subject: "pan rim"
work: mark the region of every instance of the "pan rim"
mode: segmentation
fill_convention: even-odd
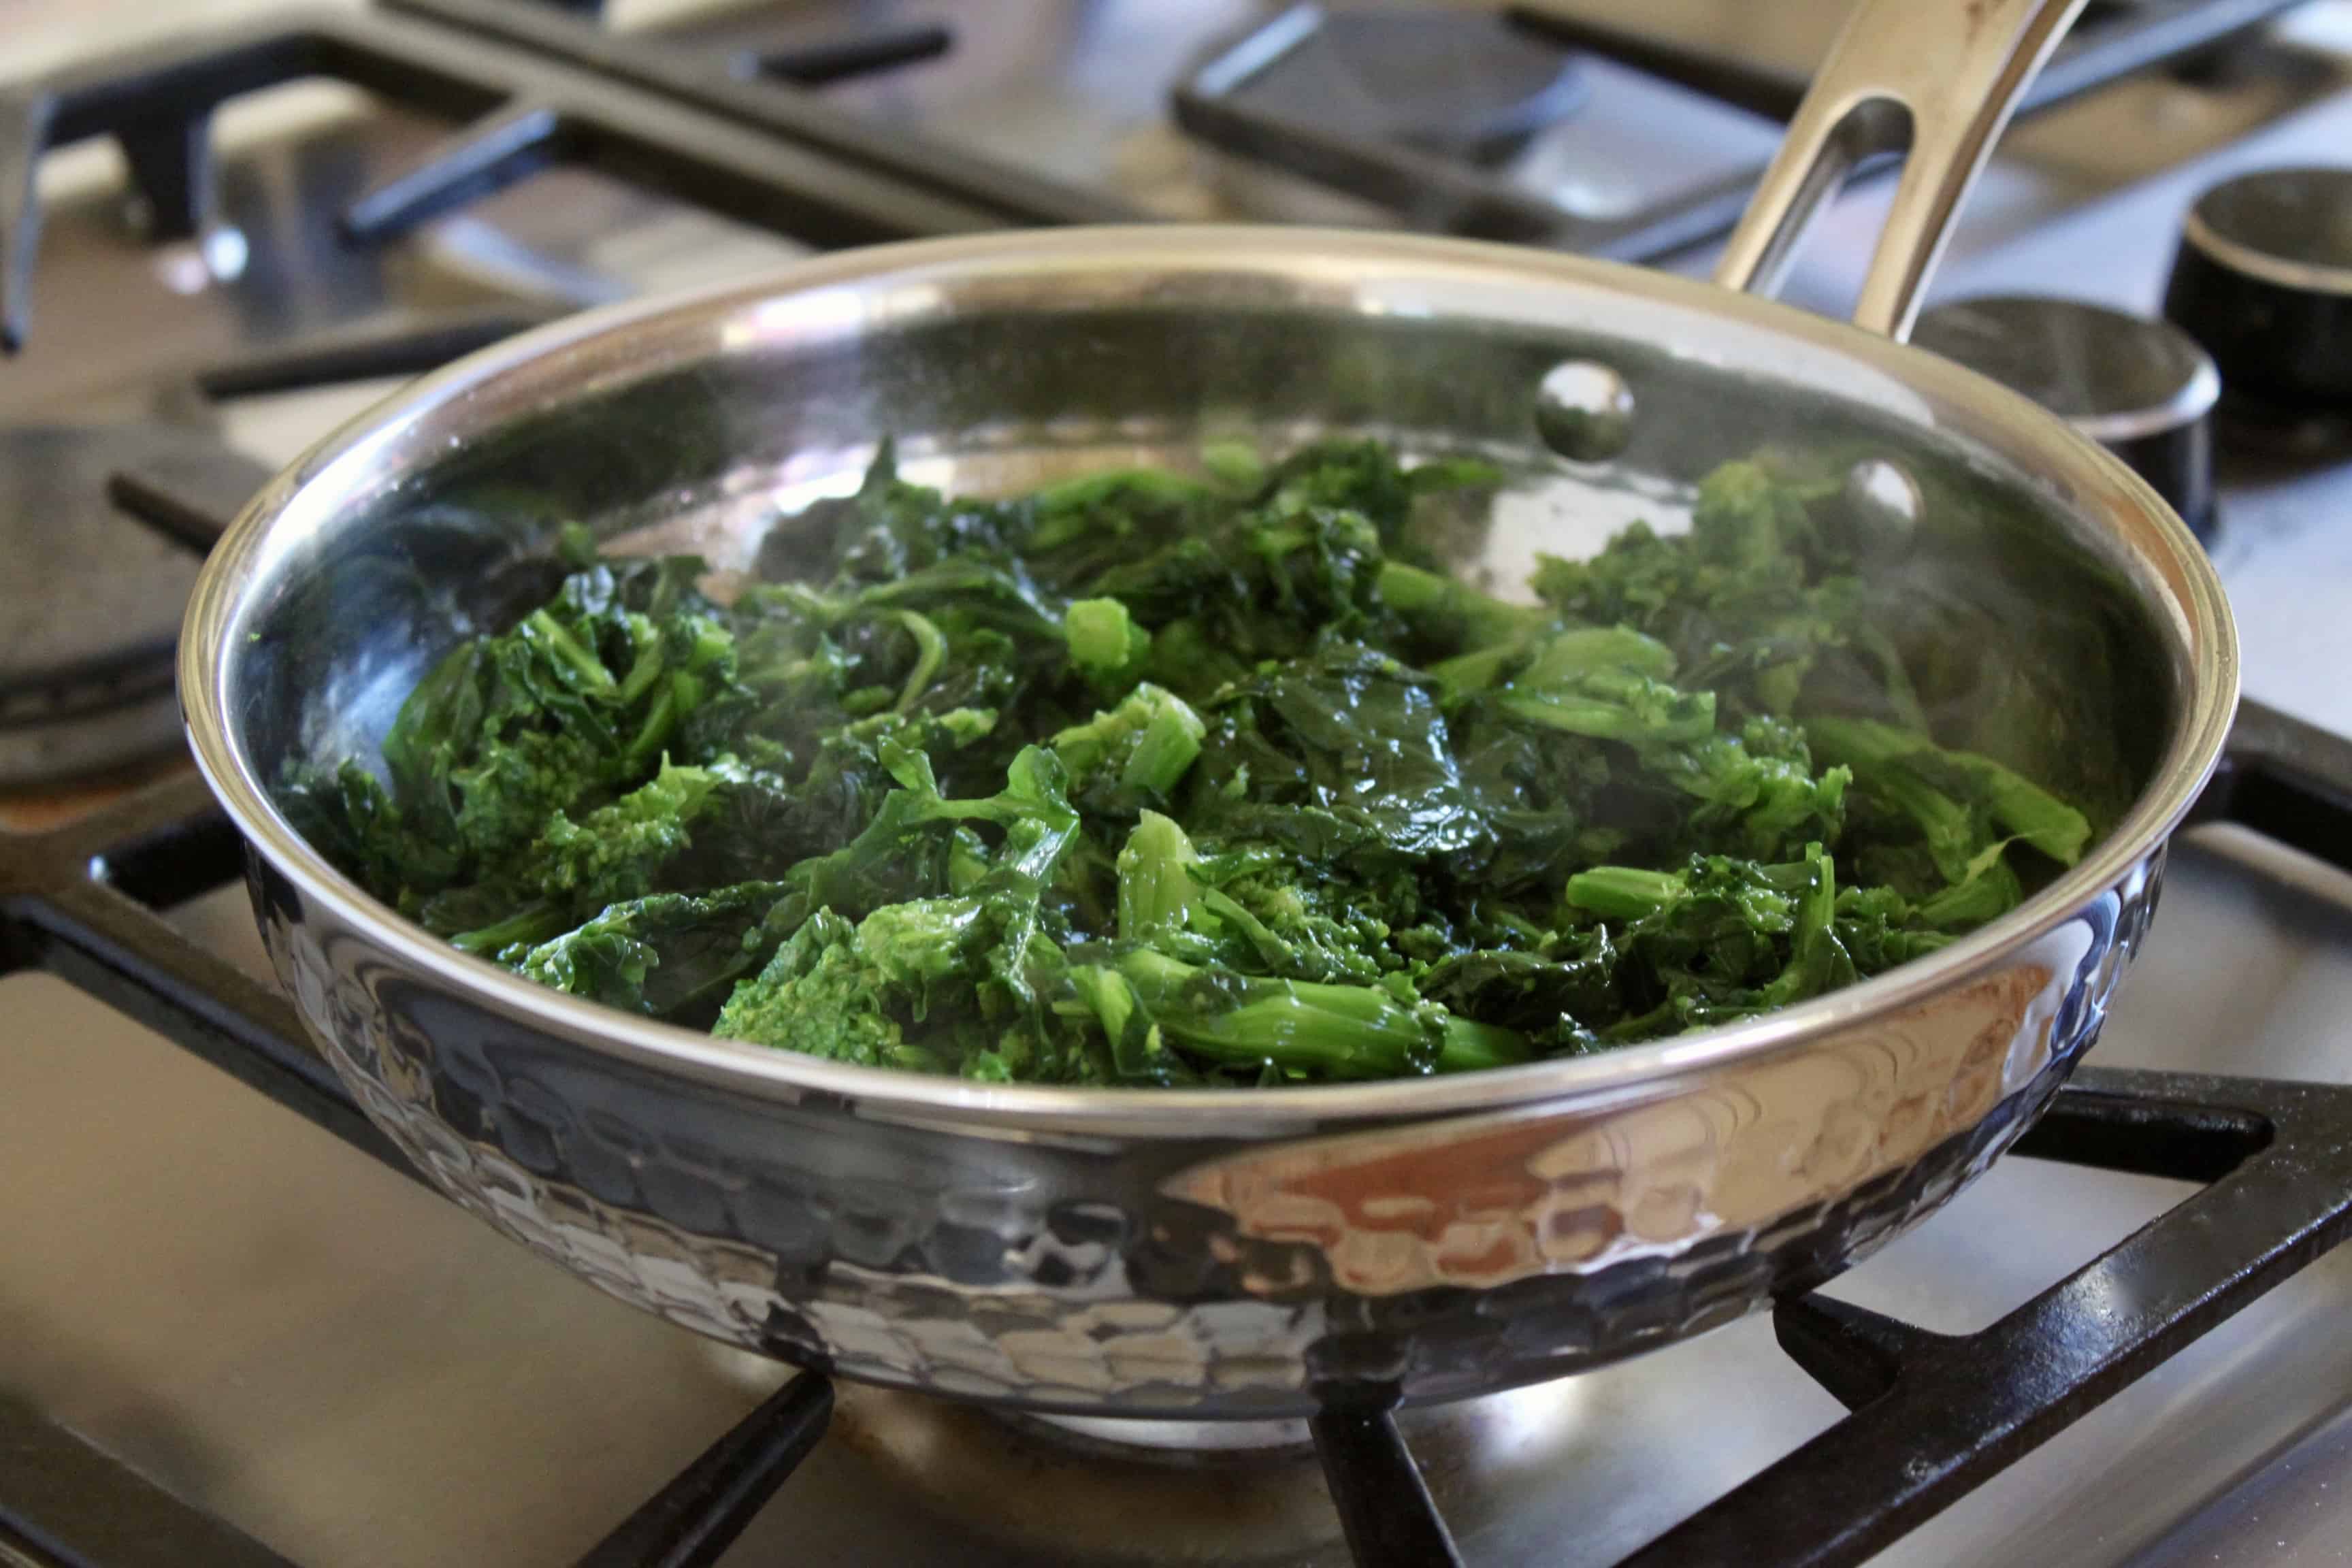
[[[255,851],[299,891],[397,958],[493,1012],[600,1054],[775,1101],[822,1096],[853,1103],[860,1115],[991,1128],[1174,1138],[1280,1136],[1307,1126],[1387,1123],[1649,1097],[1697,1072],[1796,1050],[1967,984],[2069,921],[2162,846],[2217,767],[2239,693],[2236,631],[2216,573],[2186,526],[2151,489],[2110,456],[2022,397],[1952,363],[1837,321],[1697,281],[1591,259],[1462,239],[1326,229],[1169,225],[1034,231],[907,242],[833,253],[750,280],[593,310],[509,339],[412,383],[315,444],[255,497],[211,553],[189,603],[178,662],[184,721],[200,773]],[[478,394],[500,378],[660,318],[725,315],[785,296],[895,276],[1019,276],[1070,260],[1145,260],[1245,273],[1254,266],[1428,266],[1640,297],[1754,327],[1861,362],[1897,384],[1983,413],[2021,442],[2003,456],[2059,480],[2135,533],[2118,542],[2162,580],[2152,611],[2189,669],[2188,697],[2146,787],[2121,820],[2081,861],[2009,914],[1942,950],[1858,984],[1759,1017],[1596,1054],[1443,1077],[1251,1090],[996,1085],[837,1063],[641,1018],[544,987],[446,944],[383,905],[329,864],[281,816],[227,718],[241,615],[253,597],[270,531],[313,484],[413,418]]]

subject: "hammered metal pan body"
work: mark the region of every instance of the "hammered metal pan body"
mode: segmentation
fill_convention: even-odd
[[[317,448],[266,489],[214,554],[190,611],[181,688],[197,759],[250,844],[254,900],[277,971],[358,1101],[449,1197],[614,1295],[715,1337],[862,1379],[1049,1411],[1216,1417],[1296,1415],[1333,1399],[1444,1400],[1576,1371],[1712,1327],[1834,1273],[1946,1201],[2018,1136],[2091,1044],[2153,908],[2167,839],[2214,765],[2236,698],[2235,640],[2214,574],[2183,525],[2123,468],[2012,394],[1885,338],[1715,287],[1555,256],[1451,241],[1290,230],[1164,227],[978,237],[839,255],[751,287],[580,317],[501,345],[419,383]],[[1746,1023],[1602,1055],[1433,1080],[1264,1091],[1117,1091],[986,1085],[857,1068],[690,1034],[541,989],[411,927],[330,868],[276,810],[270,789],[297,762],[373,752],[404,694],[443,649],[542,590],[560,523],[586,517],[620,546],[698,548],[723,569],[751,566],[781,510],[849,488],[886,432],[913,479],[998,492],[1115,462],[1194,463],[1205,443],[1238,437],[1277,447],[1333,431],[1380,436],[1412,452],[1481,452],[1508,475],[1490,513],[1461,523],[1459,569],[1508,590],[1539,551],[1581,555],[1635,517],[1679,527],[1700,474],[1767,444],[1901,477],[1962,593],[2084,717],[2083,736],[2131,780],[2116,825],[2084,860],[1999,923],[1865,984]],[[1538,387],[1564,362],[1622,383],[1632,414],[1607,453],[1567,461],[1538,438]],[[1899,268],[1874,308],[1899,333],[1924,271]],[[1960,735],[1980,691],[1925,693]],[[1991,10],[2045,22],[2070,5],[2003,0]],[[1752,274],[1774,246],[1748,235],[1734,262]]]

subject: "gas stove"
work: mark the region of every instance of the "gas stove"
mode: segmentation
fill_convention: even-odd
[[[2212,431],[2216,552],[2242,621],[2251,712],[2089,1074],[2023,1146],[1943,1214],[1821,1292],[1701,1340],[1575,1380],[1429,1411],[1326,1418],[1312,1430],[1045,1424],[802,1376],[628,1310],[516,1250],[415,1184],[304,1044],[250,929],[235,841],[175,752],[166,660],[194,553],[266,472],[404,376],[536,321],[608,300],[751,274],[814,248],[984,227],[1172,216],[1408,226],[1546,243],[1701,272],[1842,5],[1554,0],[1514,13],[1014,0],[707,7],[434,0],[290,15],[222,0],[186,39],[137,38],[150,8],[34,5],[21,51],[43,74],[0,95],[0,331],[23,341],[0,374],[8,505],[0,535],[0,1562],[120,1563],[2333,1563],[2352,1555],[2352,706],[2351,548],[2352,444],[2338,426],[2222,400]],[[1979,192],[1937,296],[2060,295],[2155,317],[2190,202],[2230,174],[2332,160],[2352,146],[2352,3],[2147,0],[2095,6]],[[1787,292],[1834,311],[1856,285],[1885,188],[1864,183],[1832,213]]]

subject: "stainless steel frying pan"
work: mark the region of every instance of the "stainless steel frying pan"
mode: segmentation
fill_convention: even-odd
[[[1304,1414],[1328,1396],[1446,1399],[1571,1372],[1709,1328],[1832,1274],[1948,1200],[2020,1134],[2091,1043],[2152,910],[2167,838],[2213,766],[2237,696],[2233,631],[2213,572],[2180,522],[2130,473],[2023,400],[1899,343],[1948,223],[2014,99],[2081,0],[1872,0],[1850,26],[1724,264],[1725,289],[1521,249],[1363,234],[1151,227],[996,236],[829,256],[753,286],[584,316],[499,346],[415,384],[320,446],[266,489],[212,556],[187,619],[181,688],[196,757],[249,843],[253,898],[278,973],[366,1112],[456,1201],[616,1295],[711,1335],[854,1377],[1052,1411],[1226,1417]],[[1673,527],[1698,474],[1767,442],[1841,456],[1954,593],[1976,602],[2005,658],[2077,716],[2081,747],[2123,770],[2128,809],[2085,860],[1996,925],[1871,983],[1748,1022],[1600,1056],[1438,1079],[1243,1093],[1009,1088],[857,1068],[701,1036],[596,1008],[453,951],[367,897],[289,828],[270,793],[291,760],[373,752],[404,693],[443,648],[506,612],[562,519],[742,563],[780,506],[850,487],[880,435],[895,433],[911,474],[970,490],[1020,487],[1112,460],[1179,462],[1237,432],[1273,446],[1330,430],[1379,433],[1413,450],[1483,450],[1513,476],[1465,568],[1512,580],[1537,548],[1580,552],[1635,515]],[[1734,291],[1769,279],[1843,167],[1904,143],[1913,152],[1853,328]],[[1537,438],[1538,387],[1565,362],[1572,381],[1623,392],[1578,426],[1598,442],[1569,462]],[[1951,739],[1966,742],[1971,691],[1931,693]]]

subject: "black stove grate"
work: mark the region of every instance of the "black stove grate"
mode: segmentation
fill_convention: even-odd
[[[1939,1335],[1815,1295],[1782,1301],[1774,1319],[1780,1344],[1852,1414],[1625,1561],[1624,1568],[1731,1560],[1759,1568],[1828,1568],[1864,1562],[2342,1240],[2352,1225],[2352,1088],[2093,1068],[2080,1072],[2017,1149],[2023,1156],[2198,1182],[2202,1190],[1985,1331]],[[184,771],[44,834],[0,834],[0,967],[57,973],[389,1164],[412,1175],[310,1047],[285,998],[179,934],[157,911],[236,879],[245,850],[197,779]],[[201,1568],[278,1561],[222,1521],[193,1510],[54,1426],[1,1406],[0,1541],[42,1563]],[[582,1560],[592,1568],[712,1563],[820,1437],[833,1400],[824,1378],[807,1372],[787,1384]],[[2352,742],[2249,704],[2198,818],[2233,821],[2352,871]],[[1381,1567],[1461,1561],[1388,1412],[1334,1409],[1311,1425],[1356,1561]],[[118,475],[116,500],[196,545],[215,535],[257,477],[251,466],[228,458],[197,470]]]
[[[938,25],[916,25],[745,57],[656,32],[611,33],[587,16],[555,6],[499,0],[377,0],[383,9],[566,68],[590,79],[621,85],[825,154],[1028,223],[1132,222],[1147,215],[1108,195],[1034,175],[900,127],[876,122],[829,102],[808,88],[872,69],[918,63],[951,47],[953,36]]]
[[[209,120],[225,100],[308,77],[335,79],[466,125],[422,162],[352,203],[342,226],[355,243],[383,241],[556,162],[579,163],[821,247],[1042,224],[1118,221],[1139,216],[1122,204],[1020,172],[907,131],[877,127],[800,86],[928,58],[950,43],[939,27],[896,31],[760,58],[749,80],[706,63],[673,69],[639,62],[639,46],[559,52],[533,33],[533,21],[601,33],[550,9],[429,0],[410,7],[431,16],[319,13],[75,67],[0,90],[0,350],[20,347],[28,328],[41,216],[35,178],[45,151],[103,136],[120,145],[153,238],[186,238],[201,234],[210,217]]]

